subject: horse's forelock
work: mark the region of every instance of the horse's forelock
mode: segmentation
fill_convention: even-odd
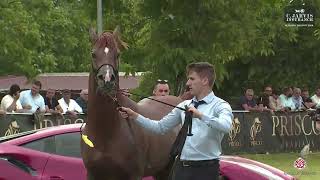
[[[118,49],[112,33],[108,32],[104,32],[104,33],[100,35],[95,44],[96,44],[97,47],[102,48],[107,47],[112,50],[114,51],[118,51],[116,50]]]

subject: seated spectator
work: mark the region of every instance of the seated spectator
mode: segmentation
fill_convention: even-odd
[[[260,110],[254,98],[254,93],[253,89],[246,89],[245,94],[244,96],[240,97],[240,108],[242,108],[242,110],[252,111],[256,111]]]
[[[279,98],[278,91],[274,90],[272,94],[273,95],[269,97],[269,105],[270,109],[272,109],[274,111],[283,111],[285,110]]]
[[[292,97],[293,91],[291,87],[285,87],[283,90],[283,94],[280,95],[279,98],[283,107],[284,107],[286,111],[291,111],[291,110],[295,109],[295,106],[292,100]]]
[[[301,110],[303,107],[303,103],[302,105],[303,101],[301,95],[301,89],[296,87],[294,88],[293,89],[293,93],[292,100],[294,105],[294,109],[291,110]]]
[[[59,104],[57,99],[55,97],[56,90],[51,88],[49,88],[46,93],[45,102],[45,106],[47,114],[48,113],[63,113],[63,111]]]
[[[88,95],[88,91],[89,90],[85,89],[81,91],[80,95],[81,96],[77,98],[76,101],[81,108],[82,108],[83,112],[83,113],[87,113],[87,109]]]
[[[272,87],[270,86],[266,86],[264,89],[264,91],[260,97],[259,96],[258,103],[259,107],[265,109],[270,109],[269,104],[270,104],[269,101],[269,97],[272,96]]]
[[[75,100],[71,99],[71,91],[67,89],[65,89],[64,91],[63,89],[62,96],[63,96],[62,98],[58,100],[59,104],[63,111],[63,113],[74,115],[78,114],[83,112],[81,107],[79,106]]]
[[[30,90],[22,91],[20,94],[20,101],[23,108],[26,112],[35,113],[36,111],[40,112],[44,112],[46,111],[45,106],[44,98],[39,94],[41,87],[42,86],[40,81],[34,81]]]
[[[304,89],[301,91],[301,95],[303,102],[307,109],[311,108],[315,108],[316,104],[317,103],[312,102],[311,98],[310,98],[308,89]]]
[[[24,112],[23,108],[22,107],[21,103],[19,99],[20,95],[20,89],[19,85],[15,84],[12,84],[10,88],[9,93],[2,98],[1,103],[1,109],[5,110],[7,112]]]
[[[311,97],[312,102],[316,104],[316,108],[320,108],[320,88],[319,86],[316,90],[315,94]]]
[[[159,80],[161,79],[157,80],[157,84],[154,86],[153,95],[154,96],[163,96],[168,95],[170,94],[170,90],[168,82],[168,80]]]

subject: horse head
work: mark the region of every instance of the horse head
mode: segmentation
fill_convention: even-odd
[[[119,74],[118,74],[120,50],[127,49],[128,45],[121,40],[119,34],[119,28],[117,28],[112,32],[108,31],[104,32],[99,36],[97,35],[95,31],[91,29],[90,32],[91,42],[93,43],[92,56],[92,67],[94,75],[97,93],[101,93],[103,95],[108,95],[115,98],[118,88],[119,90]]]

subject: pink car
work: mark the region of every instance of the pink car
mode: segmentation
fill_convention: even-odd
[[[80,153],[80,128],[81,124],[69,124],[71,125],[66,125],[48,128],[43,130],[38,130],[30,131],[6,137],[0,138],[0,180],[14,180],[18,179],[29,180],[86,180],[86,171]],[[220,167],[221,175],[231,180],[234,179],[240,180],[273,179],[278,179],[291,180],[295,179],[294,177],[289,175],[282,171],[268,165],[256,161],[234,156],[221,156]],[[142,180],[153,180],[153,177],[146,177]]]

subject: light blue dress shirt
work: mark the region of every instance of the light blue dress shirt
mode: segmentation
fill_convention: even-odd
[[[227,133],[231,130],[233,117],[232,110],[229,104],[225,101],[220,98],[216,97],[212,91],[207,96],[202,99],[207,103],[201,104],[197,109],[203,114],[201,119],[193,118],[192,130],[193,136],[187,136],[181,155],[180,160],[206,160],[219,159],[221,152],[221,142],[225,133]],[[159,121],[151,120],[140,115],[138,116],[137,121],[141,126],[154,132],[160,134],[164,134],[177,125],[184,122],[185,118],[185,112],[175,107],[169,114],[164,117]],[[184,108],[185,105],[192,106],[192,101],[198,101],[195,97],[191,100],[185,100],[177,106]]]
[[[28,111],[30,113],[34,113],[37,109],[39,107],[41,111],[45,111],[45,105],[44,98],[39,94],[35,95],[37,96],[32,96],[31,90],[25,90],[20,93],[19,101],[20,100],[22,106],[29,105],[33,108]]]

